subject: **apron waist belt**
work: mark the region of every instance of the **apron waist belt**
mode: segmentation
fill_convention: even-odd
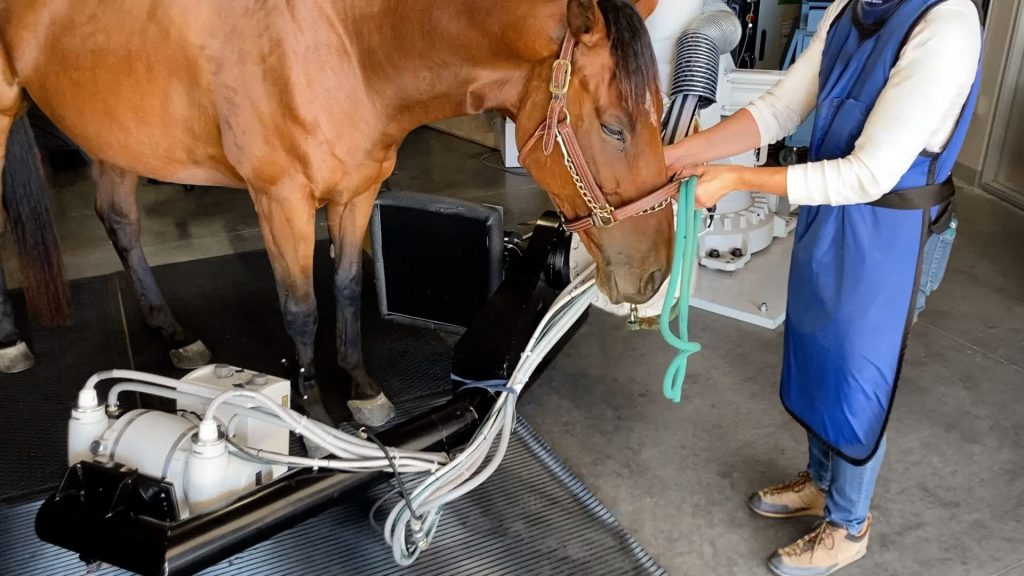
[[[942,205],[942,209],[931,223],[931,234],[940,234],[950,227],[954,211],[954,198],[956,190],[951,178],[944,183],[911,188],[888,193],[868,205],[876,207],[901,210],[925,210]]]

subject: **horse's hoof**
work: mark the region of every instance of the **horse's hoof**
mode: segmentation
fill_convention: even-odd
[[[354,399],[347,401],[347,406],[352,413],[353,417],[356,422],[365,426],[375,427],[384,425],[395,416],[395,409],[393,405],[383,392],[371,399],[364,399],[362,400]]]
[[[181,348],[170,351],[170,357],[173,364],[176,368],[183,369],[194,369],[209,364],[212,355],[200,339],[190,344]]]
[[[31,351],[23,341],[19,341],[14,345],[0,349],[0,373],[17,373],[31,368],[34,364],[34,357]]]

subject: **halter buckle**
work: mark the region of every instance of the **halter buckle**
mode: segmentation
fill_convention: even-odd
[[[563,96],[568,92],[572,71],[572,63],[568,60],[559,58],[555,60],[552,66],[552,76],[549,89],[552,95],[557,96]]]

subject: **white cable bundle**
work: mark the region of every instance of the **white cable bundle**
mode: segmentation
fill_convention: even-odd
[[[98,373],[89,379],[80,394],[80,405],[84,396],[88,402],[95,402],[95,384],[104,379],[131,379],[111,387],[107,399],[108,407],[117,409],[119,393],[133,391],[179,400],[196,399],[210,402],[199,426],[200,437],[206,434],[211,441],[218,438],[218,425],[223,425],[227,441],[240,454],[257,460],[294,467],[323,468],[348,472],[393,471],[392,461],[400,473],[433,472],[449,460],[444,453],[412,451],[388,447],[386,455],[379,445],[369,440],[345,433],[282,406],[267,396],[258,392],[238,389],[225,391],[199,383],[169,378],[131,370],[112,370]],[[233,440],[230,433],[240,415],[277,425],[300,434],[312,443],[328,451],[335,458],[305,458],[242,446]],[[224,423],[216,419],[216,412],[226,402],[237,413]],[[242,400],[256,401],[261,408],[248,408]]]
[[[502,460],[508,447],[515,420],[515,404],[519,393],[528,382],[532,374],[550,351],[572,327],[591,303],[595,295],[594,266],[576,278],[557,298],[533,335],[507,385],[509,392],[499,392],[496,402],[466,448],[448,463],[418,484],[411,494],[412,511],[404,499],[393,508],[387,519],[384,529],[385,540],[392,546],[394,560],[400,565],[410,565],[429,544],[440,519],[443,506],[464,495],[481,484],[491,476]],[[483,466],[496,438],[500,440],[494,456]],[[410,535],[414,538],[414,542],[407,541]]]
[[[209,405],[200,428],[200,438],[203,432],[203,423],[211,422],[218,407],[223,403],[238,398],[245,398],[259,402],[286,427],[302,436],[308,441],[326,450],[337,458],[307,458],[261,450],[252,450],[229,439],[229,443],[240,452],[252,458],[293,467],[324,468],[349,472],[392,471],[396,468],[399,473],[433,472],[449,460],[445,454],[439,453],[404,450],[386,446],[386,455],[380,446],[373,442],[338,430],[279,405],[267,396],[258,392],[243,390],[229,390],[216,397]]]

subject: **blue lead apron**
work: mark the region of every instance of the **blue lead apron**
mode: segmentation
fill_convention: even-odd
[[[966,135],[978,92],[977,77],[949,143],[941,154],[921,153],[891,193],[870,204],[839,206],[801,206],[790,272],[780,397],[788,413],[852,464],[861,465],[873,456],[882,440],[898,381],[919,282],[923,247],[930,235],[946,229],[953,214],[952,168]],[[927,11],[944,0],[902,0],[881,24],[873,27],[861,22],[854,0],[850,0],[829,29],[820,72],[818,100],[809,157],[813,161],[841,158],[850,154],[911,30]]]

